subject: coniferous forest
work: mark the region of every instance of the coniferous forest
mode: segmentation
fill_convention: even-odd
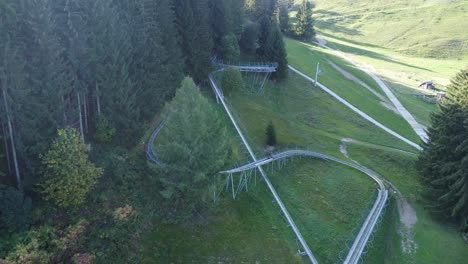
[[[275,0],[249,1],[227,0],[7,0],[0,2],[0,140],[0,225],[1,231],[0,257],[23,263],[42,263],[67,261],[77,248],[101,248],[101,259],[119,259],[119,253],[127,257],[133,245],[124,245],[133,228],[103,237],[83,236],[82,233],[93,234],[93,228],[115,232],[120,229],[107,223],[108,219],[99,213],[98,207],[132,201],[149,208],[157,215],[164,205],[154,206],[154,194],[164,184],[151,178],[153,171],[148,169],[141,150],[146,132],[150,130],[166,102],[174,97],[185,75],[193,80],[184,80],[184,87],[192,87],[193,82],[202,88],[212,68],[211,59],[240,60],[243,55],[251,60],[280,62],[280,69],[274,77],[277,81],[286,77],[287,61],[276,11],[278,7]],[[122,207],[123,215],[134,209]],[[176,214],[170,221],[177,222],[180,217]],[[137,220],[136,226],[149,218]]]

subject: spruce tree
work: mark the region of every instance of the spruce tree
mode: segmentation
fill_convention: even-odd
[[[211,70],[211,55],[213,47],[213,43],[209,15],[209,8],[207,0],[176,0],[177,9],[176,10],[178,29],[181,37],[181,45],[185,61],[186,74],[192,76],[195,81],[199,82],[207,78],[208,74]]]
[[[228,35],[231,32],[230,21],[229,22],[230,15],[229,11],[225,2],[225,0],[211,0],[210,13],[211,11],[210,18],[212,31],[213,37],[212,36],[214,47],[214,49],[218,51],[222,49],[223,41],[224,37]]]
[[[303,0],[299,10],[296,16],[297,22],[296,21],[295,31],[295,35],[300,39],[304,40],[308,40],[313,37],[315,36],[315,31],[313,27],[314,22],[312,18],[312,5],[309,1],[305,0]]]
[[[266,43],[266,50],[264,56],[268,61],[279,63],[278,64],[277,72],[273,73],[273,77],[281,80],[287,78],[288,67],[287,54],[284,43],[282,35],[279,28],[275,22],[272,27]]]
[[[259,32],[258,45],[257,54],[260,56],[265,56],[266,50],[268,50],[268,38],[272,28],[272,25],[270,20],[267,16],[263,16],[259,21]]]
[[[258,34],[259,36],[258,24],[248,21],[245,25],[241,37],[239,45],[243,52],[247,53],[248,54],[254,54],[258,47]]]
[[[232,33],[236,36],[237,40],[240,40],[243,30],[245,12],[244,11],[244,0],[227,0],[228,2],[228,9],[230,29]]]
[[[468,129],[468,69],[465,69],[456,75],[447,89],[447,95],[441,105],[441,111],[433,115],[431,125],[428,131],[429,141],[425,144],[423,153],[419,156],[418,166],[423,182],[427,188],[426,191],[427,195],[430,200],[430,207],[434,211],[453,219],[459,221],[462,232],[468,232]]]

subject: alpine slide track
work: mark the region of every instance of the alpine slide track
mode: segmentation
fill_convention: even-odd
[[[287,160],[296,157],[306,157],[334,162],[352,168],[365,174],[373,180],[377,186],[377,197],[368,215],[358,233],[343,262],[346,264],[353,264],[359,262],[366,246],[372,235],[381,217],[389,197],[389,193],[383,179],[379,175],[368,168],[320,153],[301,149],[291,149],[278,153],[269,155],[261,159],[257,159],[248,142],[234,118],[225,101],[224,95],[213,74],[217,72],[222,71],[229,67],[233,67],[243,72],[265,73],[266,75],[261,84],[261,90],[264,87],[266,80],[272,73],[276,71],[277,64],[273,63],[231,64],[220,62],[214,59],[212,64],[219,69],[209,75],[209,81],[215,95],[218,103],[221,103],[235,128],[242,142],[251,158],[252,162],[233,169],[220,172],[223,175],[227,175],[226,190],[232,189],[233,200],[240,191],[248,191],[248,183],[254,174],[256,179],[257,170],[267,185],[275,200],[279,206],[287,221],[289,226],[293,229],[297,239],[302,247],[303,251],[299,250],[299,254],[307,256],[313,264],[319,263],[318,262],[285,206],[281,200],[273,185],[270,181],[262,166],[270,166],[273,170],[275,161],[280,168]],[[165,120],[153,131],[146,148],[146,155],[149,161],[153,162],[158,166],[170,166],[159,160],[153,148],[154,142],[157,136],[164,127]],[[240,174],[239,181],[234,181],[234,174]]]

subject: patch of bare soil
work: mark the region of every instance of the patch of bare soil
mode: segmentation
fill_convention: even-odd
[[[397,205],[400,218],[400,223],[401,223],[400,227],[399,232],[402,238],[402,252],[406,254],[415,254],[417,249],[417,244],[414,240],[414,232],[413,228],[417,221],[417,216],[416,212],[406,200],[399,192],[396,197],[397,199]]]

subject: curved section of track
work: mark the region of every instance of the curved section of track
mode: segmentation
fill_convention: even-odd
[[[388,192],[386,189],[384,182],[377,174],[365,167],[341,160],[331,156],[316,152],[296,149],[297,150],[290,150],[275,154],[270,156],[231,170],[223,171],[220,173],[227,174],[231,174],[254,169],[258,167],[275,161],[297,156],[305,156],[324,160],[333,161],[352,168],[364,173],[374,180],[378,186],[378,196],[371,210],[355,240],[348,254],[344,263],[358,263],[364,249],[375,227],[386,204],[388,197]]]

